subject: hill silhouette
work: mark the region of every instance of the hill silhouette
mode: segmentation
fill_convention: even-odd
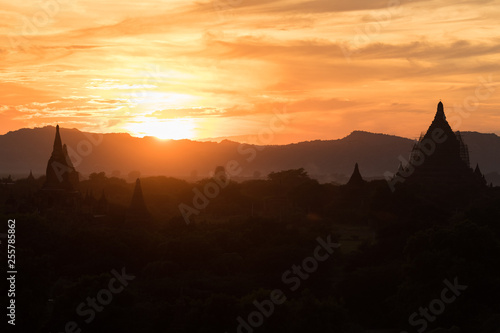
[[[322,182],[331,182],[346,183],[351,175],[354,164],[358,162],[361,173],[366,179],[381,178],[386,171],[395,172],[400,162],[399,155],[407,159],[414,143],[411,139],[390,135],[356,131],[341,139],[335,140],[318,140],[278,146],[256,146],[225,140],[218,142],[203,142],[187,140],[162,140],[152,137],[137,138],[124,133],[97,134],[62,128],[61,132],[68,146],[70,156],[78,171],[83,175],[101,171],[125,178],[132,172],[135,177],[139,171],[142,175],[163,175],[196,180],[211,174],[217,165],[225,165],[232,160],[236,160],[241,167],[241,172],[236,178],[257,178],[265,176],[271,172],[289,169],[303,168],[313,177]],[[45,173],[45,161],[50,152],[55,127],[49,126],[43,128],[21,129],[0,136],[0,154],[5,157],[0,162],[0,174],[4,175],[11,174],[16,177],[26,177],[32,169],[35,176]],[[500,150],[500,137],[494,134],[487,134],[475,132],[462,132],[462,136],[469,147],[472,167],[478,163],[489,181],[500,185],[500,161],[496,153]]]

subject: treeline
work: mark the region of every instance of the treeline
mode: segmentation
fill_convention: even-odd
[[[406,186],[393,193],[384,181],[371,182],[353,186],[319,184],[300,169],[270,174],[266,179],[238,183],[229,181],[199,214],[192,216],[192,223],[187,224],[179,210],[179,204],[193,205],[194,188],[204,193],[205,185],[216,180],[211,177],[195,183],[164,177],[143,178],[141,183],[146,204],[153,217],[151,221],[127,221],[126,216],[134,185],[104,174],[94,174],[80,185],[83,195],[91,192],[97,198],[104,194],[110,206],[105,219],[66,211],[48,210],[46,214],[30,213],[3,215],[2,220],[15,217],[17,226],[19,278],[18,285],[19,322],[25,332],[64,332],[79,329],[85,332],[363,332],[368,329],[387,329],[412,332],[455,327],[464,332],[496,333],[500,323],[500,277],[496,271],[500,260],[500,194],[497,188],[487,188],[481,191],[466,191],[442,187]],[[103,299],[115,274],[123,269],[133,277],[120,292],[112,293],[112,300],[90,316],[88,298]],[[325,250],[317,253],[327,259],[313,261],[319,241],[328,239],[341,244],[327,257]],[[272,291],[281,290],[286,300],[270,308]],[[458,295],[442,291],[456,280],[461,288]],[[293,291],[291,277],[300,282]],[[445,307],[439,308],[442,295],[451,302],[441,301]]]

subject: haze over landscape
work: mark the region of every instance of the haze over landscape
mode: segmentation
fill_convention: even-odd
[[[68,148],[69,156],[79,171],[81,176],[85,178],[91,173],[104,171],[109,176],[115,176],[132,181],[128,174],[148,176],[162,175],[195,181],[212,175],[216,166],[224,166],[234,159],[241,165],[241,171],[233,180],[243,180],[253,178],[265,178],[269,173],[289,169],[304,168],[310,176],[322,182],[346,183],[349,178],[354,164],[358,162],[364,176],[369,179],[384,178],[384,173],[396,171],[400,162],[406,161],[415,142],[407,138],[359,131],[354,132],[344,138],[337,140],[303,142],[298,144],[268,146],[237,142],[226,140],[219,142],[199,142],[187,140],[160,140],[154,137],[134,138],[127,134],[103,134],[81,132],[75,129],[60,129]],[[44,128],[19,130],[0,136],[0,154],[12,157],[0,160],[0,177],[10,174],[16,178],[25,178],[31,170],[36,177],[45,174],[45,159],[50,153],[55,127],[49,126]],[[475,132],[463,132],[462,135],[470,150],[471,166],[479,164],[489,183],[500,185],[500,160],[497,155],[500,150],[500,137],[494,134],[483,134]]]

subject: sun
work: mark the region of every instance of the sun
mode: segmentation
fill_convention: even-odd
[[[146,136],[153,136],[162,139],[172,139],[176,140],[183,139],[192,139],[196,137],[195,128],[195,123],[193,119],[169,119],[165,120],[155,119],[145,119],[143,118],[134,123],[129,124],[126,128],[133,136],[143,137]]]

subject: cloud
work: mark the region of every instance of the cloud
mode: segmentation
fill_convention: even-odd
[[[146,115],[146,117],[153,117],[159,119],[166,119],[189,118],[223,116],[226,111],[221,109],[214,108],[208,107],[210,108],[190,108],[168,109],[154,112],[150,114]]]
[[[314,136],[314,118],[322,122],[321,132],[333,127],[338,134],[363,125],[378,131],[417,131],[419,117],[434,106],[436,100],[459,101],[473,92],[479,77],[499,72],[500,36],[496,33],[499,0],[434,2],[426,0],[395,1],[396,7],[389,7],[387,0],[265,0],[155,1],[122,1],[119,5],[88,0],[61,7],[49,22],[32,33],[23,35],[25,42],[17,48],[10,45],[8,37],[23,31],[23,25],[41,8],[20,3],[2,3],[3,21],[0,26],[0,107],[9,108],[12,119],[2,130],[59,120],[90,128],[93,122],[108,121],[112,129],[125,130],[127,122],[140,117],[163,120],[179,118],[205,119],[208,125],[204,135],[213,136],[209,131],[248,132],[272,114],[274,108],[285,105],[301,121],[294,133]],[[484,120],[474,120],[477,125],[490,129],[496,124],[500,98],[493,94],[482,107]],[[410,118],[410,124],[403,126],[376,120],[391,118],[402,120]],[[317,136],[323,137],[334,133],[329,131]],[[221,125],[222,121],[231,123],[233,127]]]

